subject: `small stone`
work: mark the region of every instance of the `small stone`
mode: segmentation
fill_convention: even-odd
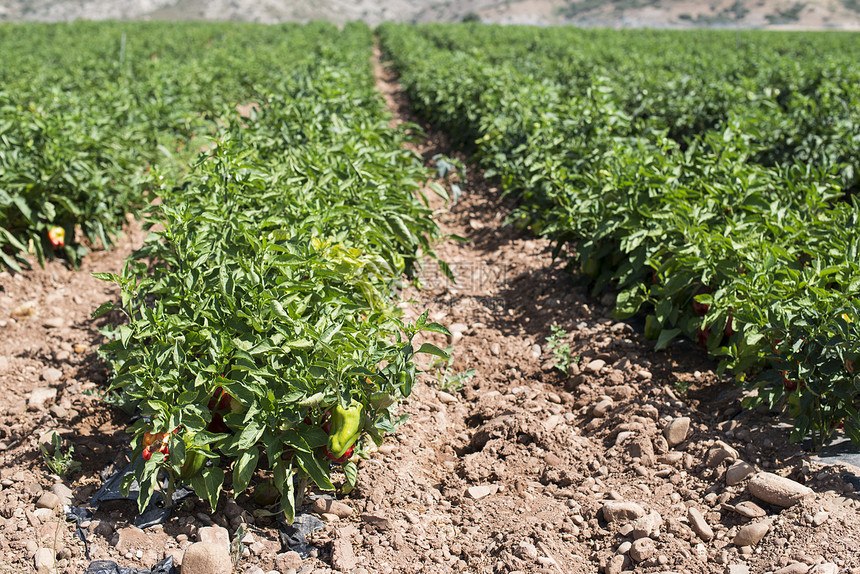
[[[325,497],[319,497],[314,502],[312,507],[313,511],[319,514],[327,513],[328,514],[332,514],[340,518],[347,518],[353,514],[353,508],[342,502]]]
[[[743,501],[734,506],[734,510],[738,513],[748,518],[757,518],[766,516],[766,511],[752,501]]]
[[[25,319],[31,317],[36,313],[38,309],[38,304],[34,301],[26,301],[12,310],[10,314],[12,318],[17,319]]]
[[[54,510],[47,508],[38,508],[33,512],[33,516],[41,522],[45,522],[51,518],[54,514]]]
[[[810,568],[810,566],[801,562],[796,562],[788,565],[775,571],[774,574],[807,574]]]
[[[43,380],[50,385],[51,385],[59,381],[62,377],[62,373],[59,369],[53,368],[47,368],[43,370],[41,375]]]
[[[649,537],[658,538],[663,521],[661,515],[655,511],[653,511],[645,515],[636,519],[632,524],[633,528],[631,534],[634,539],[639,539]]]
[[[773,505],[787,508],[796,504],[805,497],[814,493],[811,489],[792,480],[772,473],[760,472],[751,478],[747,488],[753,496]]]
[[[499,343],[495,342],[491,344],[490,350],[493,355],[499,355],[501,350]]]
[[[437,396],[442,403],[450,404],[458,402],[458,399],[453,395],[444,391],[438,391]]]
[[[598,373],[606,364],[604,360],[600,359],[594,359],[584,366],[584,371],[588,373]]]
[[[725,570],[725,574],[749,574],[750,570],[749,566],[745,564],[732,564],[727,566]]]
[[[114,528],[112,524],[106,521],[97,521],[97,524],[94,526],[93,531],[95,534],[109,540],[112,536],[114,532]],[[187,535],[186,538],[187,541]]]
[[[538,557],[538,553],[536,547],[531,543],[527,541],[522,541],[514,547],[513,551],[516,556],[525,560],[536,561]]]
[[[632,546],[632,542],[628,541],[626,541],[619,545],[619,546],[616,552],[616,553],[621,555],[625,554],[629,551]]]
[[[377,527],[381,530],[386,530],[391,529],[392,525],[391,520],[383,516],[365,513],[360,516],[362,521]]]
[[[739,456],[738,451],[726,443],[719,440],[715,442],[715,446],[709,450],[705,462],[706,466],[713,468],[719,466],[724,460],[736,460]]]
[[[220,543],[200,542],[189,545],[184,554],[182,561],[182,574],[232,574],[232,561],[228,547]]]
[[[593,406],[591,413],[592,417],[599,418],[603,417],[613,408],[614,404],[612,400],[607,398],[600,401]]]
[[[222,546],[226,549],[229,549],[230,545],[230,540],[228,531],[224,528],[219,526],[209,526],[199,528],[197,535],[198,542],[203,543]]]
[[[837,565],[833,563],[826,562],[816,565],[810,572],[810,574],[838,574],[839,569]]]
[[[448,329],[452,334],[457,332],[461,333],[465,333],[469,331],[468,325],[458,322],[459,323],[454,323],[448,326]]]
[[[730,486],[738,484],[755,472],[754,467],[745,461],[738,460],[727,469],[725,476],[726,484]]]
[[[496,485],[475,485],[467,488],[466,492],[466,496],[471,499],[478,500],[485,497],[496,493],[498,488]]]
[[[812,521],[813,525],[817,527],[822,525],[827,521],[829,517],[829,513],[822,511],[818,511],[813,517]]]
[[[279,554],[275,557],[275,565],[278,570],[283,573],[289,570],[292,570],[296,571],[300,569],[302,565],[302,558],[296,551],[290,551],[285,553]]]
[[[63,318],[59,317],[53,317],[43,320],[43,326],[50,328],[61,328],[65,326],[67,322]]]
[[[33,411],[46,410],[46,403],[55,400],[57,393],[57,389],[52,387],[39,387],[32,391],[28,400],[28,408]]]
[[[771,520],[765,520],[748,524],[740,529],[735,536],[732,542],[737,546],[752,546],[758,543],[767,533],[771,526]]]
[[[53,550],[46,548],[39,548],[34,555],[34,563],[37,574],[47,574],[56,570],[55,555]]]
[[[224,514],[229,520],[233,520],[237,518],[241,515],[242,510],[236,501],[232,498],[228,498],[225,503],[224,508]]]
[[[618,501],[610,501],[605,503],[602,509],[603,515],[605,520],[610,523],[618,520],[631,521],[643,516],[647,513],[642,506],[634,502]]]
[[[664,436],[670,447],[676,446],[686,440],[688,434],[691,421],[689,417],[680,417],[674,419],[668,423],[664,429]]]
[[[54,509],[61,505],[62,503],[59,497],[55,494],[51,492],[43,492],[39,498],[36,503],[36,508]]]
[[[256,556],[260,556],[264,553],[266,549],[266,545],[261,541],[257,541],[249,544],[249,549],[252,554]]]
[[[647,538],[641,538],[633,542],[630,552],[630,557],[637,563],[649,559],[656,551],[656,545],[653,539]]]
[[[623,570],[624,561],[625,559],[624,555],[616,555],[610,559],[606,566],[605,570],[605,574],[621,574]]]
[[[693,530],[702,540],[709,541],[714,537],[714,533],[712,529],[705,519],[701,512],[696,507],[689,507],[688,512],[688,519]]]

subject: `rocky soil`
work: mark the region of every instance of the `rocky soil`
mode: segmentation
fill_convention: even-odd
[[[714,373],[714,366],[696,348],[682,344],[657,353],[632,324],[610,319],[611,293],[597,299],[550,254],[550,244],[504,223],[507,206],[493,185],[470,172],[460,201],[437,214],[445,232],[469,238],[469,243],[447,241],[437,250],[456,272],[458,284],[448,283],[428,262],[421,289],[404,292],[404,312],[414,317],[425,309],[450,329],[454,355],[452,365],[431,365],[403,410],[411,417],[371,459],[361,463],[358,490],[336,501],[309,493],[304,519],[323,526],[308,537],[314,546],[305,558],[284,544],[283,526],[244,494],[234,502],[227,492],[214,514],[197,499],[186,500],[165,524],[141,530],[133,526],[137,506],[128,500],[105,503],[79,525],[86,545],[63,513],[64,506],[83,506],[111,473],[125,465],[129,415],[102,401],[107,374],[95,351],[102,338],[89,313],[116,294],[114,288],[91,277],[93,271],[116,271],[143,235],[134,225],[115,251],[93,253],[77,271],[56,262],[22,274],[0,276],[0,572],[84,573],[94,559],[145,570],[172,556],[186,574],[229,572],[283,574],[462,572],[477,573],[617,573],[625,572],[833,574],[860,573],[860,468],[823,465],[787,441],[788,431],[777,413],[741,411],[742,391]],[[38,447],[56,432],[64,439],[60,450],[82,466],[65,477],[53,475]],[[379,88],[398,120],[414,120],[391,72],[378,66]],[[443,138],[435,134],[415,146],[428,161],[447,149]],[[556,326],[556,340],[570,347],[552,352],[548,340]],[[239,564],[232,568],[231,545]]]

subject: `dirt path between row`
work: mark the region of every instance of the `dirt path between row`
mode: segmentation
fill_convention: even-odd
[[[76,272],[58,263],[16,275],[0,275],[0,572],[33,572],[35,559],[51,555],[58,560],[52,571],[79,574],[95,559],[112,559],[122,566],[146,569],[168,555],[180,562],[184,550],[210,524],[246,531],[238,573],[283,574],[462,572],[475,573],[711,572],[860,573],[860,506],[858,468],[820,465],[787,441],[788,432],[771,413],[740,410],[741,391],[714,374],[714,366],[696,348],[682,344],[658,354],[630,325],[609,319],[610,295],[598,301],[550,256],[550,244],[503,222],[509,208],[495,187],[473,169],[463,183],[461,200],[446,208],[438,204],[438,220],[446,233],[467,237],[469,242],[444,241],[437,250],[459,279],[452,285],[428,262],[422,278],[424,289],[404,292],[404,312],[413,318],[425,309],[454,332],[451,341],[455,361],[430,370],[403,408],[411,417],[378,453],[360,465],[359,485],[335,514],[324,515],[324,528],[310,536],[316,547],[305,559],[283,546],[278,520],[263,514],[246,493],[233,504],[226,495],[214,514],[200,501],[187,501],[164,525],[140,530],[132,526],[137,506],[125,501],[105,504],[81,525],[88,545],[75,536],[75,525],[62,520],[62,503],[82,506],[110,473],[126,463],[128,415],[98,400],[108,374],[95,352],[102,339],[90,312],[117,292],[89,275],[94,271],[116,272],[144,235],[135,227],[114,251],[93,253]],[[51,475],[39,451],[39,439],[53,429],[63,436],[82,468],[65,479]],[[393,72],[380,63],[376,54],[377,86],[397,122],[415,122]],[[430,131],[413,146],[432,168],[436,154],[452,154],[442,135]],[[565,374],[547,343],[553,326],[563,329],[574,362]],[[458,387],[455,380],[472,368],[475,374]]]

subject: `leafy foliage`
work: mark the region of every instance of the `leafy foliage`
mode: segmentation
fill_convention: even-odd
[[[365,25],[350,25],[340,32],[333,26],[322,24],[290,29],[289,40],[275,50],[262,50],[255,61],[270,70],[265,83],[253,86],[258,97],[246,118],[228,107],[218,118],[219,130],[210,148],[175,183],[166,177],[159,190],[161,202],[148,210],[149,239],[117,275],[100,276],[122,286],[121,309],[129,322],[116,328],[102,351],[114,367],[111,387],[136,405],[143,417],[131,426],[134,455],[141,455],[133,477],[140,486],[139,506],[144,509],[158,485],[159,472],[168,473],[168,495],[178,479],[189,483],[214,509],[226,479],[236,495],[251,487],[257,469],[271,473],[284,513],[292,520],[307,477],[323,490],[333,490],[331,465],[342,464],[348,491],[358,478],[355,463],[334,458],[326,447],[335,405],[362,404],[361,437],[351,456],[363,456],[403,419],[396,412],[398,400],[410,394],[417,371],[412,359],[415,352],[445,353],[426,343],[416,351],[411,342],[420,330],[448,331],[422,316],[414,325],[403,322],[391,299],[403,274],[410,273],[421,255],[433,256],[432,242],[439,232],[419,191],[427,173],[419,157],[403,148],[405,132],[392,127],[374,88],[370,66],[371,32]],[[154,451],[145,441],[155,433],[164,440]],[[206,463],[188,470],[191,457],[204,457]],[[107,303],[99,312],[117,308]]]
[[[578,259],[581,272],[593,282],[594,290],[617,289],[616,317],[624,318],[640,312],[649,314],[649,328],[661,349],[681,334],[691,338],[717,357],[753,390],[746,404],[778,407],[786,396],[796,403],[794,440],[810,435],[820,445],[843,420],[846,434],[860,443],[860,377],[854,367],[860,347],[860,293],[858,179],[860,126],[856,37],[848,35],[698,32],[628,31],[483,27],[471,25],[385,25],[379,28],[385,51],[396,65],[413,104],[425,118],[450,132],[520,203],[512,219],[556,240],[556,253]]]

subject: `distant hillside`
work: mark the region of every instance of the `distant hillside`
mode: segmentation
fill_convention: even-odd
[[[322,19],[339,23],[361,19],[373,25],[386,20],[424,22],[475,19],[490,23],[551,25],[562,24],[617,27],[726,27],[796,29],[829,29],[860,30],[860,0],[643,0],[314,0],[310,2],[306,0],[0,0],[0,21],[65,21],[79,19],[131,19],[253,21],[266,23]]]

